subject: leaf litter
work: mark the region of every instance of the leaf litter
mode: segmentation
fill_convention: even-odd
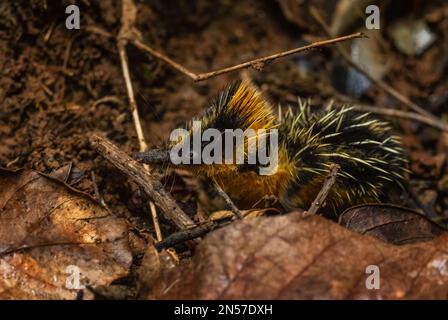
[[[1,169],[0,174],[0,298],[21,299],[75,299],[82,288],[72,288],[68,284],[70,266],[78,268],[80,276],[79,283],[84,288],[109,284],[128,275],[132,257],[128,242],[127,222],[123,219],[113,216],[87,196],[50,177],[31,170],[9,171]],[[87,291],[85,298],[93,298],[92,294]]]
[[[135,148],[134,130],[127,116],[127,105],[104,102],[103,97],[113,92],[121,102],[126,100],[114,43],[87,33],[77,38],[66,66],[73,75],[67,78],[55,65],[63,62],[65,48],[70,39],[57,25],[49,38],[43,41],[39,36],[52,23],[45,18],[49,13],[62,12],[60,4],[48,3],[49,11],[20,1],[2,4],[1,60],[4,64],[0,94],[3,105],[0,115],[0,160],[2,165],[37,169],[43,172],[60,169],[54,176],[91,194],[94,189],[87,172],[95,168],[106,200],[120,218],[112,215],[85,195],[44,174],[29,170],[0,171],[0,298],[46,298],[61,299],[90,298],[103,287],[120,287],[113,284],[130,275],[136,277],[141,298],[310,298],[446,298],[446,232],[412,210],[387,206],[362,206],[346,211],[340,221],[341,226],[318,217],[307,217],[294,213],[278,217],[263,217],[238,222],[211,233],[178,264],[167,251],[156,252],[151,241],[142,241],[142,234],[151,229],[145,223],[144,201],[127,201],[138,196],[127,189],[134,188],[111,168],[95,158],[96,154],[87,146],[85,136],[102,130],[129,153]],[[161,2],[150,6],[139,4],[139,27],[149,39],[195,70],[214,69],[240,59],[243,52],[249,57],[296,45],[298,31],[305,33],[303,38],[321,36],[305,7],[310,1],[279,1],[267,5],[260,1],[218,5],[199,0],[195,6]],[[227,75],[204,84],[191,84],[180,76],[169,72],[154,60],[141,59],[132,51],[135,63],[133,75],[146,132],[157,143],[180,122],[198,113],[211,93],[231,80]],[[437,36],[435,43],[424,47],[417,58],[388,50],[386,58],[393,62],[385,78],[405,95],[417,101],[428,98],[427,110],[446,118],[447,85],[446,72],[447,6],[429,3],[422,12],[427,29]],[[420,188],[415,192],[426,207],[446,218],[448,205],[446,136],[409,123],[397,122],[403,130],[406,147],[411,150],[411,168]],[[325,49],[323,54],[318,53],[267,66],[262,73],[252,74],[256,82],[282,103],[293,92],[292,100],[295,104],[297,95],[334,97],[334,89],[324,80],[332,77],[325,71],[333,60]],[[351,1],[318,1],[312,4],[319,7],[335,33],[344,32],[362,21],[362,6]],[[115,32],[121,14],[112,0],[85,5],[85,20]],[[365,290],[365,268],[368,263],[378,265],[381,270],[381,290]],[[81,290],[66,289],[67,269],[71,264],[81,269],[81,283],[87,287]],[[379,105],[392,105],[389,97],[371,88],[359,100]],[[312,77],[303,84],[293,72],[298,70],[299,63],[310,68]],[[128,224],[138,219],[144,222],[138,224],[144,232],[130,232]],[[130,251],[128,241],[137,242],[143,259]],[[289,37],[283,25],[285,19],[297,25]],[[181,186],[180,190],[193,200],[196,194]],[[269,22],[261,24],[258,13],[262,13]],[[214,217],[229,216],[229,213],[217,212]],[[190,27],[198,32],[178,32]],[[279,12],[275,19],[265,12]],[[394,12],[385,5],[384,11],[389,15]],[[180,11],[175,20],[169,14]],[[73,166],[60,168],[73,160]],[[367,61],[375,65],[375,56]],[[437,143],[439,148],[427,150]],[[413,15],[410,8],[404,15]]]

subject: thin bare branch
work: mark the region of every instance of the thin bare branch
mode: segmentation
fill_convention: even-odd
[[[323,205],[332,187],[336,181],[336,177],[339,170],[339,165],[333,164],[332,164],[330,168],[330,172],[326,178],[324,183],[320,191],[313,202],[307,213],[313,215],[317,213],[318,211]]]
[[[151,200],[149,203],[151,215],[152,217],[153,225],[155,229],[156,237],[157,241],[161,241],[163,239],[157,213],[155,205]]]
[[[129,40],[134,46],[167,64],[174,69],[195,81],[201,81],[238,70],[251,67],[260,70],[267,64],[273,60],[320,47],[354,39],[363,37],[364,35],[360,32],[335,38],[314,42],[308,45],[290,50],[259,58],[210,72],[200,73],[198,74],[188,69],[164,54],[141,41],[134,33],[121,34],[122,39]],[[114,38],[113,34],[103,29],[93,26],[89,26],[84,30],[108,38]]]
[[[242,219],[243,217],[242,213],[240,211],[233,202],[227,194],[220,186],[215,180],[214,182],[214,186],[220,197],[224,200],[226,204],[232,212],[238,219]]]
[[[139,163],[130,157],[109,141],[97,135],[93,135],[90,140],[91,144],[94,149],[143,189],[148,196],[154,201],[166,218],[170,221],[179,229],[184,229],[193,225],[194,225],[193,221],[180,209],[176,202],[164,189],[162,184],[151,176],[147,170]]]
[[[170,235],[163,240],[155,244],[155,248],[159,251],[163,250],[163,249],[172,247],[177,244],[200,237],[210,232],[223,225],[215,221],[208,221],[204,223],[191,228],[190,228],[176,232]],[[228,220],[225,224],[231,223]]]
[[[127,91],[133,119],[139,143],[139,147],[140,151],[145,151],[147,148],[147,144],[144,137],[140,119],[138,112],[138,109],[135,98],[129,71],[128,62],[126,51],[123,43],[119,43],[118,45],[123,74]]]
[[[126,50],[126,46],[127,42],[126,37],[131,37],[135,38],[137,33],[134,26],[137,15],[137,10],[133,1],[131,0],[122,0],[122,8],[121,27],[117,41],[123,75],[125,82],[134,123],[139,143],[139,150],[142,152],[147,150],[147,144],[144,136],[138,111],[138,109],[131,81]],[[152,202],[150,202],[149,206],[158,242],[162,239],[160,226],[158,220],[156,208]],[[150,170],[148,165],[144,165],[144,168],[149,174]]]
[[[169,65],[176,70],[185,75],[196,81],[197,81],[198,75],[189,70],[176,62],[170,58],[156,50],[145,44],[141,41],[137,39],[129,39],[133,45],[140,49],[140,50],[144,51],[148,53],[155,58],[159,59],[160,60]]]
[[[210,72],[197,74],[189,70],[157,50],[150,47],[138,39],[134,38],[129,39],[136,47],[150,54],[154,57],[166,63],[176,70],[196,81],[201,81],[224,74],[251,67],[260,70],[268,63],[276,59],[284,57],[301,52],[310,50],[315,48],[363,37],[361,32],[356,33],[340,37],[314,42],[308,45],[290,50],[259,58]]]
[[[190,228],[185,229],[172,234],[155,245],[156,249],[160,251],[164,249],[186,241],[200,237],[218,228],[225,226],[232,222],[232,218],[226,217],[216,220],[208,221]],[[316,214],[325,202],[327,196],[335,182],[339,167],[337,164],[331,164],[330,171],[324,182],[322,188],[316,197],[306,214]]]

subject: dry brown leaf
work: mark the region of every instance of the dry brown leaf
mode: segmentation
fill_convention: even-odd
[[[259,209],[241,210],[241,212],[244,218],[254,218],[259,217],[265,215],[269,213],[280,213],[277,209],[273,208],[267,208],[263,209]],[[220,210],[212,213],[208,218],[209,220],[214,221],[215,221],[227,218],[231,218],[234,214],[232,211],[228,210]]]
[[[34,171],[24,170],[13,172],[0,169],[0,299],[76,299],[79,290],[66,288],[67,279],[76,273],[67,269],[71,265],[80,269],[80,285],[94,287],[108,285],[114,280],[127,275],[132,259],[128,243],[127,225],[123,219],[112,216],[88,197],[57,180]],[[86,290],[84,297],[91,298]],[[67,283],[74,284],[73,277]]]
[[[371,299],[425,298],[446,299],[448,295],[448,235],[444,234],[429,242],[396,246],[356,233],[318,216],[303,216],[299,212],[281,216],[243,220],[209,234],[199,246],[191,263],[172,271],[169,277],[170,281],[164,282],[155,288],[154,297],[165,299]],[[380,290],[366,289],[366,282],[368,275],[365,269],[370,265],[377,265],[380,271]]]
[[[161,251],[160,253],[156,250],[154,246],[149,246],[143,258],[141,265],[139,269],[139,296],[144,298],[151,294],[153,289],[156,284],[166,283],[165,278],[174,268],[178,266],[177,262],[170,253],[166,250]]]
[[[73,165],[70,161],[70,163],[63,166],[57,169],[52,171],[49,175],[54,178],[64,182],[66,184],[70,176],[70,174],[72,170]]]
[[[362,205],[351,208],[345,211],[339,218],[339,223],[347,228],[362,234],[373,236],[384,241],[398,245],[431,240],[445,231],[427,218],[415,211],[405,208],[393,205],[383,204],[371,204],[367,205]]]

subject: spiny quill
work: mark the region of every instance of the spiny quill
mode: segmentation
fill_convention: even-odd
[[[343,209],[358,204],[369,202],[378,202],[384,197],[391,187],[401,188],[404,183],[407,163],[399,137],[392,135],[390,125],[366,113],[360,114],[353,111],[350,107],[334,109],[330,106],[323,111],[312,113],[308,104],[299,101],[299,109],[295,113],[291,108],[282,116],[277,119],[269,102],[251,85],[244,83],[237,83],[228,87],[215,98],[204,115],[196,119],[201,122],[201,129],[214,128],[222,132],[226,129],[278,129],[278,168],[274,175],[259,175],[256,169],[258,165],[238,164],[182,165],[187,169],[208,177],[218,182],[240,208],[250,208],[264,198],[273,195],[278,198],[283,206],[288,209],[307,209],[319,191],[332,163],[340,165],[335,184],[327,197],[324,213],[329,216],[337,216]],[[136,158],[144,162],[151,163],[157,162],[157,151],[136,154]],[[186,128],[191,130],[191,121]],[[168,159],[165,150],[164,162]]]

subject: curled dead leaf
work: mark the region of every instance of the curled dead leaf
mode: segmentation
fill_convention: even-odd
[[[190,263],[173,270],[167,275],[165,282],[156,284],[152,297],[164,299],[396,299],[403,298],[416,299],[423,298],[444,299],[448,298],[448,235],[444,234],[428,242],[396,246],[351,231],[335,223],[318,216],[302,216],[298,212],[281,216],[242,220],[209,234],[198,247],[195,255]],[[366,271],[372,265],[379,268],[381,280],[379,290],[367,290],[366,282],[370,274]]]
[[[351,208],[342,213],[339,219],[339,223],[347,228],[362,234],[370,235],[384,241],[398,245],[431,240],[445,231],[440,227],[416,211],[406,208],[398,206],[386,204],[370,204],[357,206]]]
[[[0,299],[75,299],[82,288],[109,285],[112,281],[127,275],[132,259],[128,241],[127,225],[124,220],[111,215],[87,196],[71,188],[58,180],[31,170],[22,170],[15,172],[0,169]],[[93,295],[84,295],[85,299]],[[77,279],[79,274],[79,287]]]

